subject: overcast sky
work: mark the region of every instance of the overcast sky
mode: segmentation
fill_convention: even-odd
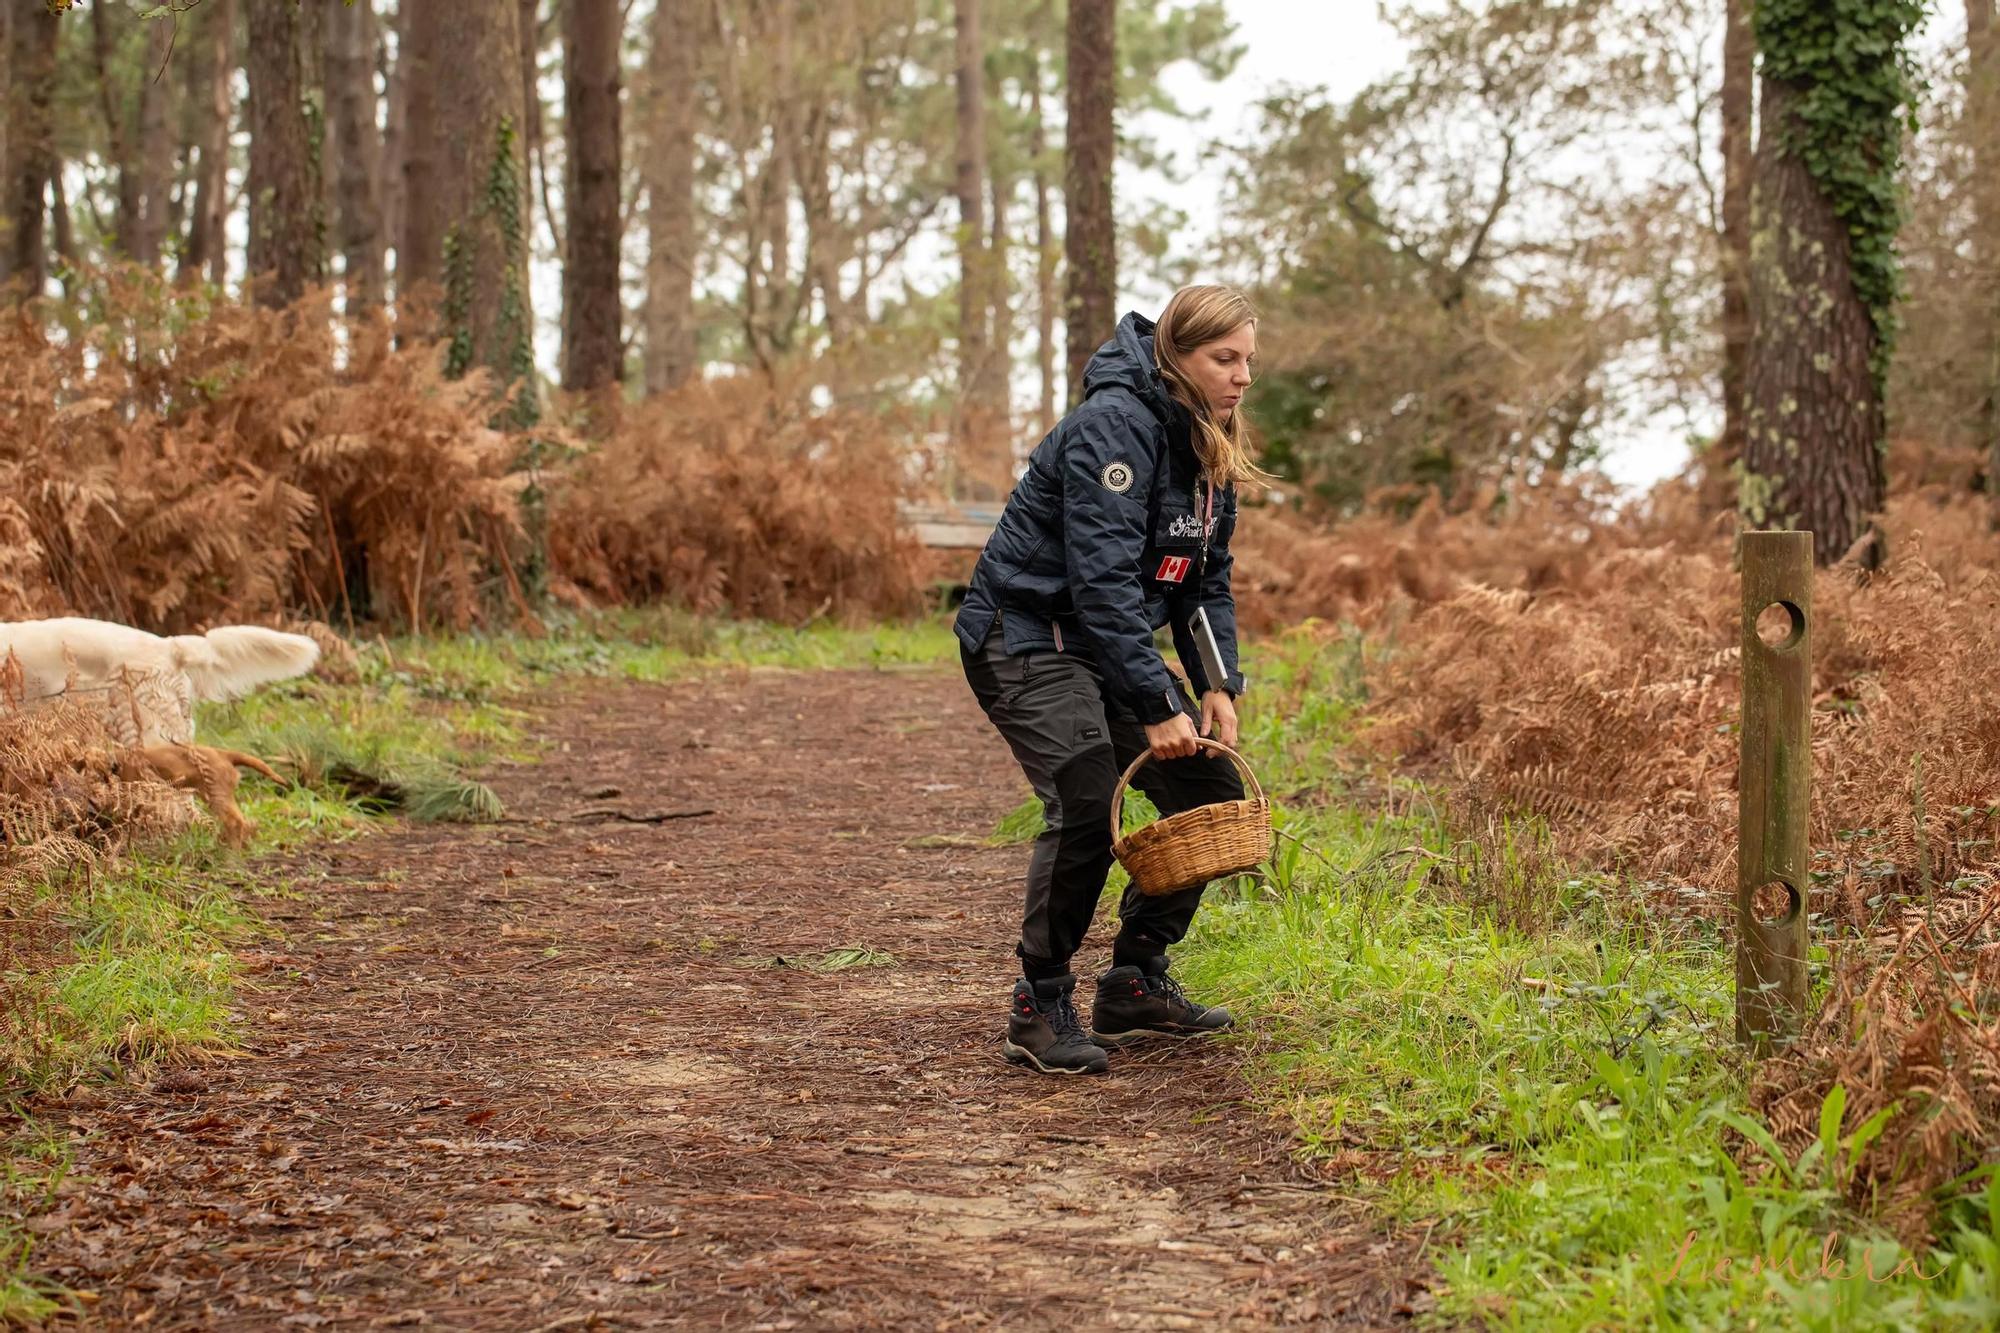
[[[1203,112],[1201,119],[1183,128],[1160,116],[1147,124],[1164,143],[1182,135],[1189,140],[1183,159],[1193,174],[1184,182],[1172,182],[1155,173],[1122,172],[1116,188],[1168,202],[1189,216],[1178,253],[1199,256],[1216,225],[1222,163],[1200,164],[1199,149],[1208,145],[1227,149],[1250,134],[1255,103],[1280,87],[1325,87],[1342,101],[1402,64],[1405,44],[1379,16],[1378,0],[1327,0],[1319,4],[1301,4],[1294,0],[1232,0],[1228,10],[1245,53],[1228,79],[1210,83],[1188,64],[1167,71],[1167,85],[1184,107]],[[1643,424],[1608,442],[1604,468],[1620,484],[1638,489],[1681,470],[1688,460],[1684,421]],[[1120,274],[1121,307],[1156,313],[1172,290],[1146,273]]]
[[[1323,0],[1318,4],[1301,4],[1294,0],[1232,0],[1227,9],[1244,54],[1228,79],[1212,83],[1189,63],[1168,68],[1163,82],[1182,107],[1200,114],[1191,124],[1156,116],[1141,117],[1141,125],[1163,144],[1187,139],[1182,161],[1195,170],[1191,179],[1179,185],[1152,174],[1121,169],[1117,190],[1162,199],[1189,214],[1189,234],[1181,250],[1196,253],[1215,228],[1222,163],[1199,167],[1198,149],[1244,143],[1251,132],[1254,104],[1281,87],[1328,88],[1342,101],[1401,64],[1404,44],[1379,17],[1376,0]],[[1155,310],[1171,292],[1142,273],[1120,275],[1123,304]]]

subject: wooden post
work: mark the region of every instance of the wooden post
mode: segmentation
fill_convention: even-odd
[[[1809,869],[1812,533],[1758,530],[1741,534],[1742,602],[1742,712],[1739,784],[1739,853],[1736,1036],[1759,1051],[1796,1034],[1808,1000],[1806,895]]]

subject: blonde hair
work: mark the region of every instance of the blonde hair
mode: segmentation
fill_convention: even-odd
[[[1236,288],[1218,285],[1197,285],[1182,288],[1173,295],[1159,317],[1155,331],[1155,361],[1168,392],[1189,412],[1193,420],[1192,443],[1207,478],[1219,487],[1241,482],[1267,484],[1276,479],[1256,466],[1250,452],[1244,412],[1240,402],[1226,422],[1218,421],[1203,395],[1192,382],[1184,368],[1185,359],[1201,346],[1225,337],[1246,323],[1254,324],[1259,317],[1246,296]]]

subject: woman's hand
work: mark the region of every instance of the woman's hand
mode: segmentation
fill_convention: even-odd
[[[1153,759],[1162,760],[1194,756],[1199,751],[1194,723],[1185,713],[1179,713],[1165,722],[1145,725],[1144,730]]]
[[[1208,691],[1201,698],[1202,718],[1201,735],[1215,739],[1232,750],[1238,746],[1239,725],[1232,698],[1225,691]]]

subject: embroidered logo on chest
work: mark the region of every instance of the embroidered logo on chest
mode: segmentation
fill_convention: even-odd
[[[1205,535],[1204,524],[1196,515],[1189,513],[1175,514],[1165,532],[1166,539],[1199,539]],[[1206,526],[1212,531],[1214,521],[1212,517]]]
[[[1155,574],[1156,581],[1179,583],[1184,581],[1192,562],[1188,556],[1165,556]]]

